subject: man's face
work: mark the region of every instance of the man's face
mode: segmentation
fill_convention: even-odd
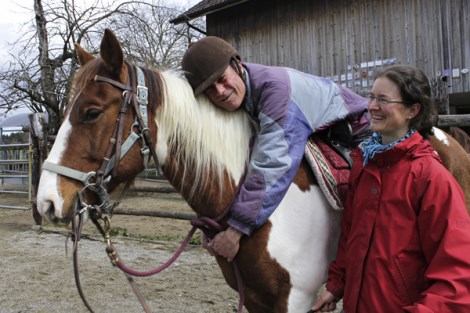
[[[205,94],[215,105],[228,111],[233,111],[237,110],[240,106],[244,98],[246,90],[246,87],[242,79],[236,71],[229,65],[222,75],[211,85],[204,91]],[[241,66],[238,63],[237,66]]]

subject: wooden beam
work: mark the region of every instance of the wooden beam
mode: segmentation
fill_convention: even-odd
[[[440,127],[466,127],[470,126],[470,114],[461,114],[457,115],[439,115],[438,120],[437,126]]]
[[[139,210],[131,208],[126,209],[120,208],[116,208],[112,214],[119,215],[123,215],[144,216],[148,216],[164,218],[169,218],[185,220],[191,220],[197,218],[196,214],[192,213],[177,212],[165,211],[143,210]]]

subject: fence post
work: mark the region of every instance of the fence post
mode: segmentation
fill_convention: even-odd
[[[31,205],[33,218],[37,225],[42,225],[42,217],[39,213],[37,207],[37,202],[36,200],[42,163],[47,156],[47,134],[46,119],[44,113],[35,113],[28,115],[30,122],[30,139],[32,147],[31,166],[31,191],[33,195]]]
[[[437,77],[439,78],[432,78],[430,81],[433,97],[434,100],[437,107],[438,113],[438,114],[443,115],[449,115],[450,111],[449,98],[447,90],[447,81],[442,79],[443,78]]]

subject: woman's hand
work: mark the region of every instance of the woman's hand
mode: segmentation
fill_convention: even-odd
[[[314,305],[312,306],[311,311],[310,311],[306,313],[317,312],[330,312],[336,309],[336,304],[338,300],[331,292],[327,291],[325,291],[318,297]]]

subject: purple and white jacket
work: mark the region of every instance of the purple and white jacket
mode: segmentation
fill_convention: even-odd
[[[369,124],[369,116],[367,112],[367,100],[348,89],[342,87],[327,79],[300,72],[289,68],[266,66],[256,64],[244,63],[247,91],[242,107],[247,111],[258,126],[253,143],[250,160],[245,178],[230,209],[231,216],[227,224],[249,236],[253,230],[263,225],[282,200],[294,178],[301,162],[308,137],[314,132],[327,127],[336,121],[351,116],[356,116],[351,123],[354,135],[368,128]]]

